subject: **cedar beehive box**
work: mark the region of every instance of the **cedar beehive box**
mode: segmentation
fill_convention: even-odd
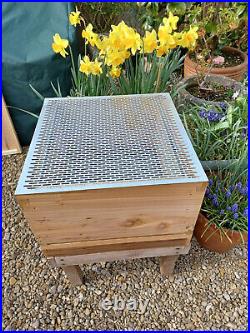
[[[76,98],[53,98],[45,100],[16,191],[17,199],[22,208],[26,218],[45,255],[50,256],[62,256],[98,253],[113,251],[160,247],[175,247],[179,249],[189,244],[204,195],[207,182],[207,178],[189,140],[169,94],[148,94],[120,96]]]

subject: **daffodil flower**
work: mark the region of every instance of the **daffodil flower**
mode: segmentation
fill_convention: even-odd
[[[143,39],[143,49],[144,53],[152,53],[157,47],[157,35],[155,30],[150,31],[152,32],[146,31],[145,37]]]
[[[88,25],[85,30],[82,31],[82,37],[86,39],[87,40],[86,45],[88,42],[91,46],[95,46],[97,39],[98,41],[98,36],[97,34],[93,32],[93,28],[92,24],[88,24]]]
[[[91,65],[92,65],[90,60],[88,56],[84,56],[83,60],[80,60],[80,66],[79,71],[87,75],[88,76],[91,72]]]
[[[171,11],[170,13],[169,11],[169,16],[168,20],[169,26],[170,26],[172,30],[176,30],[177,28],[177,23],[179,19],[179,17],[178,16],[174,16]]]
[[[52,44],[52,48],[55,53],[59,53],[65,58],[68,53],[65,49],[68,47],[69,43],[67,39],[62,39],[58,33],[56,33],[53,37],[54,44],[53,42]]]
[[[196,41],[198,37],[198,32],[197,34],[198,27],[190,27],[189,31],[183,33],[179,45],[186,48],[193,49],[195,47]]]
[[[116,67],[124,63],[124,62],[130,55],[129,51],[125,50],[118,51],[116,50],[112,50],[112,49],[108,51],[106,55],[105,62],[108,66],[112,66]]]
[[[87,76],[91,74],[96,75],[98,75],[102,73],[102,63],[95,59],[95,61],[90,61],[89,57],[88,56],[84,56],[83,60],[80,60],[80,66],[79,71],[87,75]]]
[[[80,24],[82,19],[80,15],[81,13],[81,12],[77,10],[77,7],[75,13],[74,11],[69,14],[69,20],[70,24],[76,27],[77,24]]]
[[[101,65],[102,67],[102,63],[100,61],[99,63],[97,59],[93,62],[92,63],[91,74],[96,75],[102,74],[103,71]]]
[[[113,78],[117,78],[119,77],[121,73],[121,69],[120,67],[116,67],[112,66],[111,70],[109,71],[109,75]]]

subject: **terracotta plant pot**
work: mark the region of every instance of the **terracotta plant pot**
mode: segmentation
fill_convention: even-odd
[[[223,253],[227,252],[236,246],[242,243],[242,239],[240,234],[238,231],[234,231],[229,229],[223,228],[224,232],[227,234],[228,238],[226,237],[224,233],[217,228],[215,224],[211,224],[208,228],[209,221],[205,216],[200,213],[198,217],[194,231],[194,235],[201,246],[209,250],[214,252]],[[243,238],[246,243],[248,236],[247,232],[243,232]],[[227,239],[230,238],[231,242]]]
[[[179,82],[177,86],[178,94],[178,103],[179,105],[185,103],[190,103],[203,106],[201,105],[207,104],[211,105],[220,106],[221,102],[211,101],[207,101],[204,99],[193,96],[187,89],[189,87],[194,86],[198,84],[197,77],[197,75],[193,75],[193,76],[186,78]],[[233,89],[233,91],[238,91],[243,94],[246,93],[245,88],[240,82],[234,80],[224,76],[218,75],[208,75],[206,79],[207,82],[211,82],[219,84],[229,88],[229,89]]]
[[[234,54],[240,56],[242,60],[242,63],[238,65],[229,67],[213,68],[210,73],[211,74],[218,75],[222,75],[233,79],[239,81],[243,79],[248,66],[248,55],[238,49],[231,47],[225,47],[222,49],[225,53]],[[197,74],[197,70],[199,72],[203,71],[200,65],[197,66],[197,63],[192,60],[191,59],[189,55],[190,54],[187,54],[184,61],[184,78],[190,77],[191,76]]]

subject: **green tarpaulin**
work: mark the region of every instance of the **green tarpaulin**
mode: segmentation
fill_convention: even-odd
[[[51,49],[52,37],[55,33],[59,33],[62,38],[68,39],[73,46],[76,45],[76,37],[74,27],[70,26],[68,20],[68,13],[73,10],[73,3],[66,3],[62,2],[54,3],[37,2],[31,3],[25,2],[21,3],[15,2],[9,3],[2,3],[2,35],[3,39],[2,44],[3,48],[2,59],[2,81],[3,93],[7,105],[21,108],[34,113],[39,114],[43,102],[36,96],[29,86],[30,84],[45,97],[50,97],[55,96],[50,84],[51,80],[56,86],[58,78],[61,85],[63,95],[66,96],[69,92],[71,83],[70,68],[70,58],[64,59],[59,55],[55,54]],[[29,145],[38,119],[17,110],[9,108],[10,114],[20,141],[22,145]]]

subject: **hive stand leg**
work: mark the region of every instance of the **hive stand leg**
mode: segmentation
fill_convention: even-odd
[[[71,266],[66,266],[62,267],[62,268],[66,274],[69,280],[73,286],[82,285],[83,283],[83,274],[79,266],[78,265],[75,265]]]
[[[165,276],[173,274],[174,269],[177,258],[178,260],[179,255],[174,255],[172,256],[166,256],[160,257],[160,271],[163,276]]]

